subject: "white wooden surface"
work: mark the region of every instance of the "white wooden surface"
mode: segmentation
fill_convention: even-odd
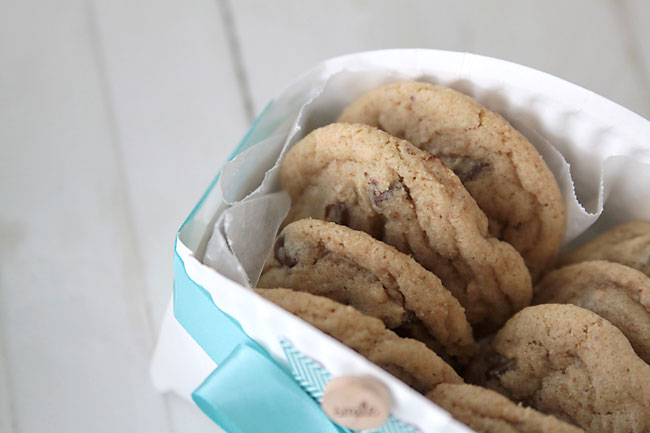
[[[510,60],[552,73],[601,94],[649,118],[650,110],[650,6],[645,0],[521,2],[517,1],[469,2],[361,0],[274,1],[229,0],[58,0],[4,0],[0,15],[0,384],[0,432],[213,432],[220,431],[191,405],[173,396],[158,395],[149,383],[148,365],[158,328],[171,290],[173,238],[176,230],[257,112],[295,76],[325,58],[360,50],[402,47],[436,48],[472,52]]]

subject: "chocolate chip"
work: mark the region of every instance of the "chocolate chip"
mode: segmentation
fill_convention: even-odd
[[[297,264],[297,259],[287,254],[286,250],[284,246],[284,242],[285,240],[284,235],[280,235],[276,241],[273,248],[274,252],[274,256],[277,261],[282,264],[290,268]]]
[[[369,218],[369,225],[370,229],[368,233],[375,238],[380,240],[384,240],[385,236],[385,226],[387,222],[386,216],[378,212],[377,214]]]
[[[456,163],[452,165],[452,169],[456,175],[460,178],[461,182],[471,181],[477,177],[489,164],[483,161],[478,160],[474,160],[467,158],[460,158]]]
[[[517,399],[516,402],[520,403],[525,407],[530,407],[535,408],[535,403],[533,398],[531,397],[529,398]]]
[[[344,202],[339,202],[335,204],[330,204],[326,206],[325,211],[325,220],[337,223],[338,224],[347,226],[349,223],[349,212],[347,206]]]
[[[516,364],[515,360],[507,358],[497,352],[493,352],[487,356],[486,361],[485,379],[488,381],[495,379],[499,379],[501,375],[515,368]]]
[[[397,191],[404,188],[403,182],[398,181],[389,186],[388,190],[382,191],[377,191],[377,188],[370,188],[371,198],[375,206],[378,206],[385,201],[391,198],[395,193]],[[375,182],[371,182],[374,187],[378,184]]]

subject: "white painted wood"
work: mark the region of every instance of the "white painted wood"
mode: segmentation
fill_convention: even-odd
[[[14,432],[121,432],[170,431],[163,398],[153,390],[148,377],[149,354],[153,343],[144,302],[133,302],[144,290],[140,259],[133,245],[133,234],[110,117],[86,6],[82,0],[66,0],[58,2],[22,1],[4,5],[0,20],[0,51],[2,58],[0,85],[0,142],[2,146],[0,195],[3,204],[0,211],[0,311],[0,330],[5,341],[3,371],[8,377],[10,406]]]
[[[8,356],[5,347],[4,339],[5,339],[4,333],[0,332],[0,432],[9,432],[13,431],[14,419],[14,414],[12,398],[10,394],[12,388],[9,382],[11,378],[9,374],[8,364],[6,360]],[[4,321],[0,315],[0,327]]]
[[[142,257],[142,274],[147,288],[154,328],[158,328],[171,291],[173,274],[172,262],[174,234],[248,127],[219,11],[215,1],[202,0],[189,3],[177,0],[131,2],[119,0],[110,2],[92,1],[93,16],[99,32],[99,49],[106,68],[110,102],[115,118],[120,155],[128,190],[128,198],[133,214],[135,240]],[[195,407],[172,396],[168,396],[174,431],[221,431]]]
[[[627,39],[621,22],[615,14],[616,2],[597,0],[530,2],[507,0],[483,2],[465,0],[456,2],[368,0],[350,2],[343,0],[317,0],[308,2],[239,0],[232,2],[236,28],[240,38],[244,62],[250,82],[256,110],[260,110],[268,100],[281,91],[286,84],[305,70],[325,58],[362,50],[405,47],[432,48],[471,52],[509,60],[551,73],[601,94],[647,117],[650,113],[650,90],[640,76],[633,53],[628,52]]]
[[[199,0],[188,3],[180,0],[144,0],[137,2],[122,0],[107,2],[93,0],[91,4],[99,32],[100,48],[107,71],[109,93],[117,127],[117,138],[128,191],[128,199],[133,212],[136,240],[143,259],[143,269],[156,330],[160,324],[172,285],[172,262],[175,233],[207,187],[248,127],[240,99],[224,33],[215,0]]]
[[[650,2],[643,0],[627,0],[618,3],[622,11],[622,20],[627,26],[627,30],[629,37],[628,50],[631,50],[634,56],[638,56],[638,68],[641,72],[639,80],[638,90],[641,96],[650,102]],[[650,120],[650,112],[640,113]],[[636,83],[632,82],[628,86],[637,88]]]

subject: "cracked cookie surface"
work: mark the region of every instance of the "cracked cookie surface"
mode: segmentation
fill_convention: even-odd
[[[419,392],[426,393],[441,383],[461,383],[464,382],[446,362],[421,342],[411,339],[401,337],[386,328],[384,324],[378,319],[365,315],[352,307],[343,305],[327,298],[289,289],[276,288],[274,289],[255,289],[257,293],[286,310],[299,317],[364,356],[372,362],[383,368]]]
[[[535,287],[534,304],[552,303],[573,304],[592,311],[609,321],[623,332],[640,358],[650,365],[650,278],[635,269],[616,263],[604,261],[588,261],[567,266],[553,271],[545,276]]]
[[[360,97],[343,111],[338,121],[373,125],[393,135],[407,140],[416,146],[436,155],[457,174],[469,192],[489,218],[489,230],[492,235],[513,245],[523,256],[534,280],[555,262],[565,230],[565,211],[564,202],[555,178],[534,146],[502,117],[490,111],[468,96],[448,88],[420,82],[402,82],[387,85],[371,90]]]
[[[546,415],[531,408],[514,403],[498,393],[478,386],[462,384],[441,384],[427,394],[427,398],[449,412],[452,416],[470,427],[477,432],[482,433],[575,433],[585,432],[582,429],[559,420],[552,416]]]
[[[291,196],[292,206],[285,223],[308,217],[333,221],[367,233],[414,257],[422,266],[435,274],[466,309],[468,319],[478,334],[501,323],[514,313],[530,303],[532,296],[530,276],[522,258],[512,246],[489,235],[487,228],[487,219],[455,174],[436,157],[376,128],[359,124],[331,124],[310,133],[291,149],[282,163],[280,176],[282,185]]]
[[[591,260],[605,260],[622,264],[636,269],[650,277],[650,222],[640,221],[634,221],[615,226],[566,256],[562,260],[564,264],[576,263]]]
[[[283,287],[327,297],[340,303],[352,306],[365,314],[378,318],[401,335],[412,336],[426,334],[422,340],[438,352],[456,359],[466,359],[475,353],[478,347],[473,338],[470,325],[466,318],[464,309],[434,274],[426,270],[409,256],[399,252],[393,247],[373,238],[366,233],[333,223],[312,219],[303,219],[287,225],[278,236],[258,283],[258,287]]]
[[[650,431],[650,366],[638,357],[621,331],[606,320],[590,311],[573,305],[547,304],[526,308],[511,318],[496,335],[485,353],[470,368],[467,378],[500,392],[515,401],[521,402],[583,428],[589,432],[615,432],[638,433]]]

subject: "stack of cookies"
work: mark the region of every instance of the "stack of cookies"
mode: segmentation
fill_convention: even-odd
[[[567,266],[554,270],[565,227],[564,201],[554,177],[535,148],[502,117],[455,90],[420,82],[403,82],[370,90],[344,110],[337,122],[311,132],[289,151],[281,166],[281,182],[293,203],[258,283],[258,293],[349,346],[449,411],[452,415],[479,432],[578,432],[650,432],[650,299],[650,223],[630,223],[616,228],[561,260]]]

